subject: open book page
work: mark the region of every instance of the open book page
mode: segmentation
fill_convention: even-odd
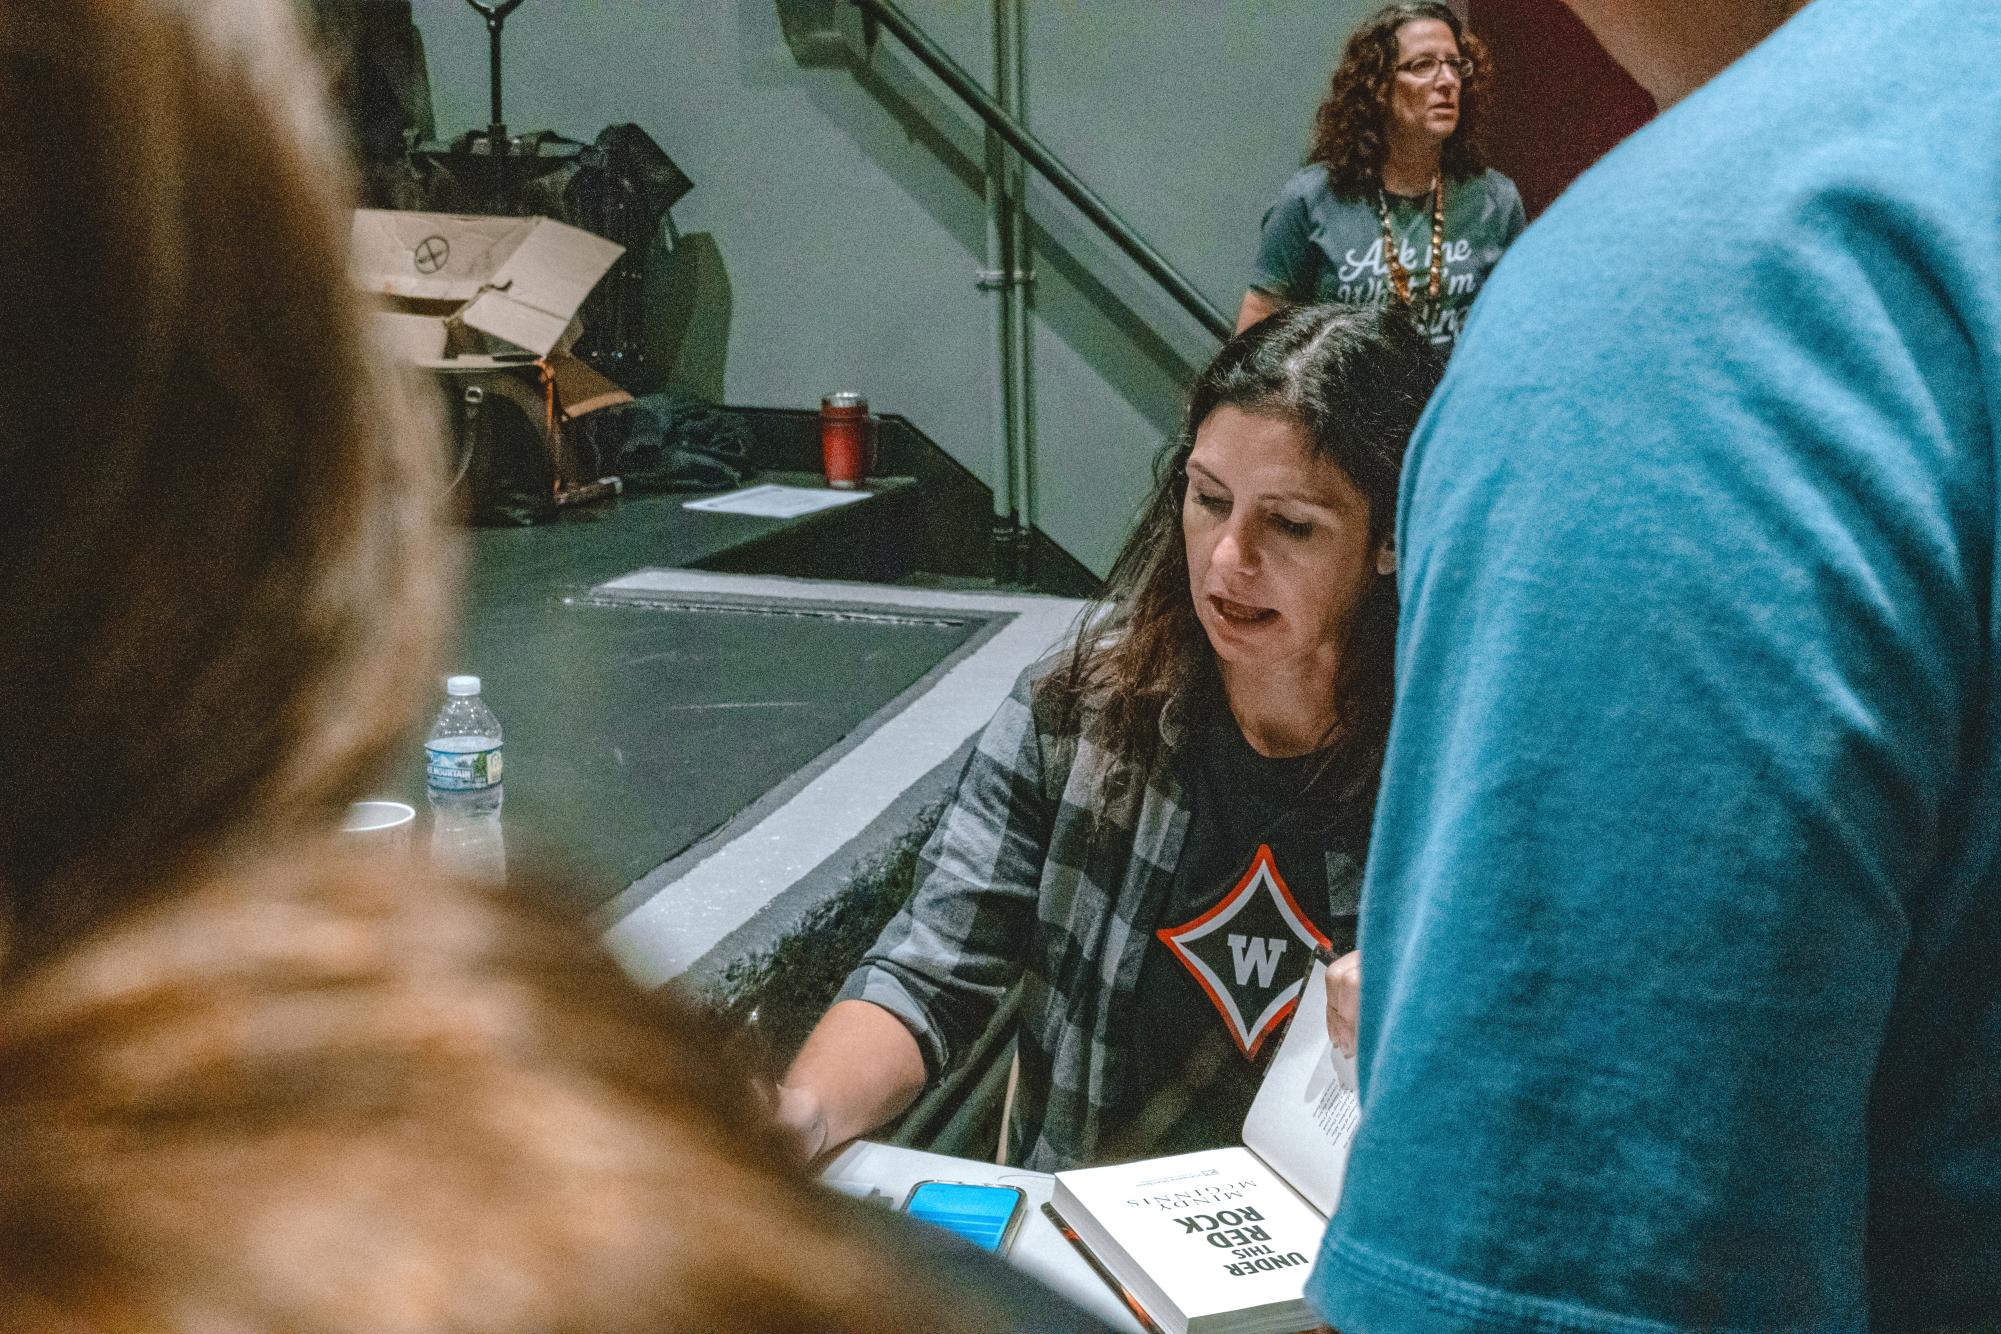
[[[1340,1194],[1347,1158],[1360,1118],[1354,1061],[1334,1048],[1326,1026],[1326,968],[1318,963],[1310,970],[1296,1010],[1249,1111],[1243,1129],[1243,1142],[1323,1214],[1332,1215]]]

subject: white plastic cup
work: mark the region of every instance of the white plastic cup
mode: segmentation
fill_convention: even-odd
[[[339,829],[342,840],[351,846],[377,851],[402,851],[410,848],[416,813],[411,805],[398,801],[371,800],[351,803]]]

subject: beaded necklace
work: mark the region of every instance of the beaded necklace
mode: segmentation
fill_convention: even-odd
[[[1432,192],[1432,222],[1429,259],[1430,263],[1427,287],[1427,299],[1435,307],[1441,299],[1445,224],[1444,196],[1442,174],[1435,177]],[[1401,261],[1400,246],[1393,233],[1387,191],[1379,188],[1379,208],[1383,234],[1383,251],[1397,299],[1406,306],[1411,306],[1410,273]]]

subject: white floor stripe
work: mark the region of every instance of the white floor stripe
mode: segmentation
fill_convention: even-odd
[[[657,985],[679,974],[794,882],[861,832],[891,801],[949,756],[987,721],[1022,671],[1072,630],[1081,602],[1038,596],[974,593],[673,570],[642,570],[602,585],[593,591],[799,599],[924,609],[1013,613],[1012,620],[921,695],[757,824],[648,898],[606,930],[604,940],[625,967],[643,985]]]

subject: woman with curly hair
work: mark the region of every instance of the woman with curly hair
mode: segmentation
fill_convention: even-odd
[[[1406,3],[1381,9],[1352,35],[1317,113],[1308,165],[1293,177],[1264,216],[1254,275],[1237,317],[1240,331],[1287,304],[1320,301],[1373,304],[1391,300],[1411,308],[1438,349],[1448,353],[1486,276],[1525,225],[1523,206],[1514,182],[1485,165],[1479,141],[1486,52],[1451,9],[1441,3]]]

